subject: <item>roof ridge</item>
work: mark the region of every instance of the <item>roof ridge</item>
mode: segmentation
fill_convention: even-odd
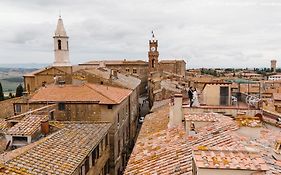
[[[86,83],[82,85],[85,86],[91,89],[92,90],[93,90],[101,95],[111,101],[118,104],[118,102],[117,102],[114,100],[113,100],[104,94],[100,91],[99,91],[96,89],[90,86],[89,83]],[[96,85],[98,84],[93,84]]]

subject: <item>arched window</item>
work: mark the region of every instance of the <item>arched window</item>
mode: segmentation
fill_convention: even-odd
[[[155,61],[156,60],[152,59],[152,68],[156,67],[155,66]]]
[[[58,40],[58,50],[61,50],[61,40]]]

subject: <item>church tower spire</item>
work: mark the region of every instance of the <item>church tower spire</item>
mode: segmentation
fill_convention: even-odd
[[[152,32],[152,38],[153,39],[149,40],[149,49],[148,53],[149,61],[149,71],[150,73],[156,71],[158,71],[158,59],[159,55],[158,48],[158,40],[155,39],[155,36],[153,30]]]
[[[55,29],[55,33],[53,37],[54,39],[54,44],[55,60],[53,66],[71,66],[69,58],[69,53],[68,38],[69,38],[66,33],[61,16],[59,16],[59,17],[56,30]]]

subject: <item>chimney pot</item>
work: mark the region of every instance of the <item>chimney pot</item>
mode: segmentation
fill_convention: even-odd
[[[41,131],[43,135],[44,133],[44,137],[45,136],[48,134],[50,129],[49,122],[48,120],[44,120],[46,121],[41,121]]]

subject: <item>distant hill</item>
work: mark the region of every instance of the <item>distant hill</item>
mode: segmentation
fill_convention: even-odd
[[[51,64],[43,63],[26,63],[20,64],[20,63],[18,64],[0,64],[0,68],[15,68],[30,69],[37,69],[48,66],[49,65]]]
[[[45,66],[46,65],[40,64],[1,64],[0,67],[0,81],[2,85],[4,93],[7,96],[11,91],[11,93],[15,93],[16,88],[19,84],[23,84],[23,75],[29,72],[32,72],[36,70]]]

